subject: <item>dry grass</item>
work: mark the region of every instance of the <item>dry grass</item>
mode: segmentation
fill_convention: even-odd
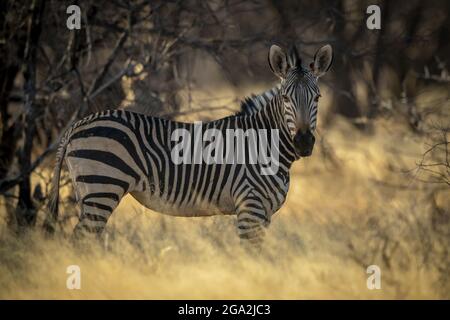
[[[320,298],[393,299],[416,298],[421,299],[450,298],[449,266],[449,208],[441,199],[448,199],[448,189],[436,193],[433,186],[420,183],[404,172],[413,167],[424,149],[423,139],[393,121],[379,120],[372,135],[364,135],[338,117],[334,124],[324,132],[325,144],[317,149],[312,157],[295,164],[287,203],[276,215],[268,231],[265,251],[258,257],[247,256],[240,249],[234,227],[234,217],[190,218],[177,218],[167,217],[145,210],[131,198],[126,198],[111,218],[107,230],[108,238],[103,243],[94,245],[88,250],[75,249],[62,235],[53,240],[45,240],[36,230],[19,239],[9,233],[4,222],[0,222],[0,298],[103,299],[185,299],[229,299],[315,299]],[[373,264],[380,266],[382,271],[382,290],[368,290],[366,286],[366,267]],[[66,290],[66,267],[73,264],[81,266],[82,290]]]

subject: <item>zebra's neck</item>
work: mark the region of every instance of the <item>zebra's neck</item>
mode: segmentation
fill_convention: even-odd
[[[271,128],[279,129],[279,145],[281,169],[287,174],[289,169],[294,161],[298,159],[295,153],[293,141],[285,121],[281,96],[280,95],[280,87],[279,85],[260,94],[247,97],[241,104],[241,111],[237,114],[240,115],[249,116],[256,119],[264,121]]]
[[[278,95],[280,89],[280,85],[278,85],[260,94],[256,95],[252,95],[244,99],[241,103],[241,109],[240,114],[251,115],[256,113],[264,109],[276,95]]]

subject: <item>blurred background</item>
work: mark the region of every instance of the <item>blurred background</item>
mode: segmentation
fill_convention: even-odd
[[[450,175],[449,142],[450,114],[450,3],[446,1],[370,1],[344,0],[322,1],[216,0],[159,1],[127,0],[89,1],[2,0],[0,8],[0,298],[293,298],[377,298],[392,299],[415,298],[450,298]],[[41,233],[56,147],[63,131],[74,121],[99,110],[122,108],[181,121],[210,120],[234,114],[245,96],[265,91],[278,83],[266,62],[270,44],[296,45],[306,67],[319,47],[331,43],[335,57],[330,71],[320,80],[321,96],[316,148],[312,157],[295,162],[287,203],[274,218],[267,234],[267,244],[260,260],[241,255],[232,217],[193,218],[189,219],[165,217],[144,209],[130,197],[123,201],[110,220],[101,243],[87,253],[74,250],[67,240],[77,219],[78,210],[67,174],[62,176],[60,229],[55,239],[45,239]],[[71,264],[81,265],[83,290],[66,290],[66,269]],[[376,264],[382,271],[382,290],[368,290],[366,267]],[[367,6],[375,4],[381,8],[381,29],[367,29]],[[66,23],[73,13],[65,11],[71,4],[80,7],[81,29],[70,30]]]

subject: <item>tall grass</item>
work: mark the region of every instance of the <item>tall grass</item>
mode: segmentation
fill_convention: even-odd
[[[284,207],[272,218],[263,252],[257,256],[246,255],[240,248],[234,225],[235,217],[187,218],[167,217],[144,209],[130,197],[125,199],[110,219],[103,239],[84,246],[74,246],[62,232],[53,239],[46,239],[36,230],[17,238],[6,226],[6,210],[2,209],[0,227],[0,298],[109,299],[121,298],[134,299],[232,298],[253,299],[354,298],[359,299],[450,298],[449,269],[449,208],[440,199],[448,199],[448,188],[437,192],[435,186],[421,183],[408,173],[423,151],[423,139],[392,120],[378,120],[370,136],[356,130],[343,119],[338,118],[323,134],[323,140],[310,158],[301,160],[294,165],[288,199]],[[81,267],[81,290],[66,289],[66,267],[74,264]],[[378,265],[382,270],[381,290],[369,290],[366,285],[368,265]],[[77,219],[66,220],[66,230],[70,230]],[[61,211],[73,214],[73,208],[67,205]]]

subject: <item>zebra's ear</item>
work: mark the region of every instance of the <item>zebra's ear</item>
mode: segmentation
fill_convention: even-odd
[[[269,54],[268,58],[270,67],[274,74],[283,79],[285,78],[288,70],[288,62],[286,53],[283,49],[276,45],[272,45],[269,50]]]
[[[316,77],[320,77],[324,75],[329,69],[332,63],[333,58],[333,54],[332,47],[328,44],[319,49],[316,53],[314,57],[314,61],[312,62],[310,66],[313,73]]]

